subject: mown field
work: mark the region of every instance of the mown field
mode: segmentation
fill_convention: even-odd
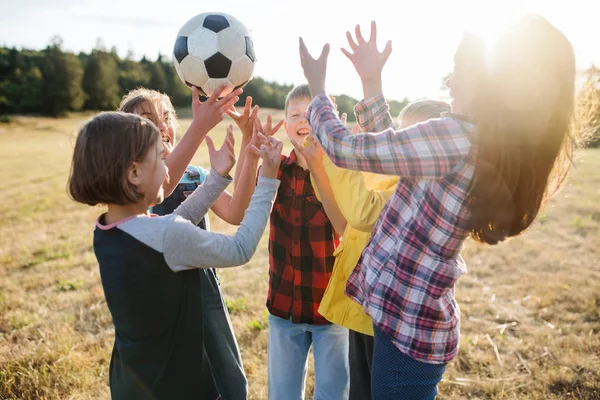
[[[551,201],[530,231],[504,244],[491,248],[469,243],[464,253],[470,270],[457,284],[457,298],[462,310],[462,337],[460,354],[449,366],[440,387],[439,399],[600,399],[600,149],[581,152],[567,184]],[[0,188],[4,202],[0,210],[0,399],[105,399],[109,397],[107,376],[114,332],[104,298],[91,242],[94,220],[103,210],[76,204],[68,198],[65,187],[76,130],[89,116],[78,114],[65,119],[21,117],[0,125]],[[268,275],[267,235],[248,265],[221,272],[220,277],[240,345],[249,382],[251,399],[266,399],[266,363],[268,326],[265,305]],[[211,216],[213,231],[232,232],[236,229]],[[193,162],[208,167],[207,150],[203,144]],[[228,121],[223,121],[211,136],[220,144]],[[185,118],[181,123],[184,129],[191,122]],[[312,393],[311,376],[308,393]]]

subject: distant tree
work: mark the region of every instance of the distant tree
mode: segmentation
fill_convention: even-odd
[[[119,74],[118,81],[120,96],[122,96],[129,91],[138,87],[149,87],[150,73],[145,65],[130,59],[120,60],[119,67]]]
[[[46,114],[53,116],[60,116],[71,110],[75,111],[80,110],[84,103],[85,97],[81,84],[83,72],[80,60],[72,53],[62,51],[62,39],[59,37],[53,37],[49,46],[43,51],[44,55],[41,67],[41,72],[43,81],[42,90],[42,96],[43,100],[42,111]]]
[[[169,87],[166,74],[165,73],[162,61],[160,55],[159,58],[156,62],[149,64],[150,77],[148,85],[150,89],[154,89],[163,93],[167,93]]]
[[[118,105],[119,99],[119,76],[118,65],[112,54],[102,50],[93,50],[88,60],[83,76],[82,86],[87,96],[85,108],[93,110],[112,110]]]

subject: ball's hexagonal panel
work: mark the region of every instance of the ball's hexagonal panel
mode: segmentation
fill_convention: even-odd
[[[207,14],[200,14],[195,16],[185,23],[182,27],[178,33],[179,36],[188,36],[199,27],[201,27],[203,22],[206,15]]]
[[[209,78],[226,78],[230,72],[232,61],[219,52],[217,52],[207,59],[204,62]]]
[[[205,84],[209,77],[204,62],[188,54],[180,64],[180,70],[183,77],[183,80],[190,84],[195,86],[200,87]]]
[[[210,14],[205,17],[202,26],[205,28],[217,33],[221,31],[230,26],[228,21],[226,17],[222,15],[216,14]]]
[[[246,46],[245,37],[235,29],[229,28],[223,30],[217,34],[217,47],[219,52],[224,55],[228,58],[233,61],[243,56],[246,50]]]
[[[254,63],[250,59],[244,55],[233,62],[228,77],[229,81],[235,86],[241,85],[245,82],[249,81],[252,76],[253,71],[254,67]]]
[[[217,44],[216,33],[210,30],[200,27],[198,27],[192,34],[188,35],[188,53],[196,58],[204,60],[208,58],[217,52]]]
[[[220,94],[219,98],[225,96],[232,92],[234,87],[231,83],[227,78],[215,79],[211,78],[204,84],[202,88],[208,96],[212,95],[217,88],[222,84],[226,83],[229,86]]]
[[[176,59],[179,64],[188,54],[188,38],[185,36],[178,36],[175,43],[173,53],[174,58]]]
[[[245,37],[246,51],[246,56],[253,62],[257,61],[256,60],[256,59],[252,37],[248,36]]]

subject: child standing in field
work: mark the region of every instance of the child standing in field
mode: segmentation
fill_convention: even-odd
[[[247,396],[247,382],[244,372],[241,356],[224,299],[219,286],[219,281],[214,268],[199,269],[205,320],[205,340],[207,357],[211,364],[217,386],[223,400],[245,400]],[[122,100],[119,111],[137,114],[150,119],[159,129],[168,154],[166,159],[185,157],[174,151],[176,142],[176,131],[178,124],[175,110],[168,96],[157,91],[141,88],[129,92]],[[258,158],[251,151],[251,145],[248,150],[241,153],[236,166],[235,181],[240,182],[233,196],[224,190],[211,208],[218,217],[233,225],[239,225],[247,208],[255,186]],[[202,167],[189,165],[171,195],[165,198],[163,202],[152,207],[151,212],[161,216],[170,214],[198,187],[202,184],[210,172]],[[240,114],[232,107],[226,111],[244,132],[246,136],[251,137],[254,124],[258,114],[258,106],[252,107],[252,98],[247,96],[244,111]],[[209,219],[207,215],[197,224],[201,229],[210,230]],[[210,149],[214,146],[211,139],[206,137]],[[226,129],[230,135],[231,126]],[[279,129],[280,124],[272,129]]]
[[[203,296],[197,269],[234,266],[246,263],[254,252],[263,233],[279,183],[275,178],[279,167],[282,143],[271,137],[258,149],[252,146],[252,151],[264,160],[252,200],[238,231],[231,237],[208,232],[196,226],[231,181],[228,175],[235,161],[233,137],[230,132],[220,151],[209,146],[212,169],[204,183],[169,216],[150,216],[148,209],[164,200],[164,187],[169,181],[169,172],[165,159],[165,150],[159,130],[149,121],[136,115],[117,112],[99,114],[83,126],[79,133],[75,147],[68,191],[76,201],[89,205],[106,204],[108,210],[98,218],[94,235],[94,251],[98,260],[105,297],[115,326],[115,340],[110,369],[110,384],[112,399],[218,399],[219,391],[214,382],[212,363],[206,356]],[[219,113],[218,101],[213,98],[206,101],[213,112]]]
[[[346,222],[341,241],[334,252],[335,260],[332,275],[318,310],[320,314],[333,323],[349,329],[350,400],[369,400],[371,396],[371,369],[373,354],[373,323],[371,318],[365,314],[360,305],[350,299],[344,293],[348,279],[358,262],[362,251],[368,243],[374,226],[386,204],[393,194],[398,182],[398,177],[344,169],[335,166],[323,151],[316,139],[311,134],[306,147],[296,145],[296,150],[301,152],[308,162],[311,175],[311,181],[319,198],[333,195],[334,199],[322,200],[325,205],[333,203],[337,204]],[[450,111],[450,105],[446,102],[426,99],[410,103],[402,111],[398,119],[400,130],[435,117],[439,118],[441,114]],[[330,185],[331,191],[326,186]]]
[[[467,270],[460,252],[468,236],[482,243],[494,244],[525,231],[534,220],[549,190],[550,172],[555,170],[561,183],[572,148],[570,130],[574,108],[575,64],[573,49],[566,37],[546,20],[537,16],[528,16],[519,21],[501,36],[492,52],[483,52],[479,41],[467,35],[456,51],[454,73],[448,83],[453,99],[452,114],[405,129],[394,130],[388,106],[382,93],[381,71],[391,51],[391,41],[381,54],[376,45],[376,25],[372,24],[370,40],[366,41],[357,25],[356,39],[347,33],[351,51],[343,50],[354,65],[362,81],[365,99],[355,108],[362,132],[380,132],[351,135],[338,118],[325,90],[326,65],[329,46],[325,46],[318,60],[312,58],[301,40],[300,49],[302,64],[313,96],[308,115],[315,135],[334,164],[344,168],[401,176],[397,188],[374,228],[373,234],[348,282],[346,293],[359,303],[373,320],[375,334],[372,373],[372,394],[374,399],[433,399],[446,366],[458,353],[460,312],[454,297],[454,283]]]
[[[274,400],[303,399],[309,350],[312,344],[314,355],[315,381],[314,398],[346,399],[348,395],[348,332],[346,328],[332,324],[317,311],[332,272],[334,259],[333,253],[337,242],[333,221],[341,216],[339,209],[328,217],[312,186],[307,163],[302,155],[293,150],[289,156],[283,156],[277,176],[281,183],[270,218],[269,249],[269,288],[266,305],[269,312],[268,361],[268,398]],[[307,84],[293,88],[287,96],[285,104],[285,130],[289,139],[301,142],[311,132],[305,113],[310,102],[310,94]]]

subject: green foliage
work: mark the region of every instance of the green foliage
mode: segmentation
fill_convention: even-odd
[[[165,70],[161,57],[155,62],[150,64],[150,79],[148,85],[150,89],[153,89],[164,93],[168,93],[169,87]]]
[[[82,88],[81,83],[83,75],[83,69],[79,60],[73,53],[63,52],[59,43],[54,43],[49,46],[43,51],[44,55],[41,66],[42,80],[42,112],[52,116],[63,116],[69,111],[76,111],[81,109],[85,100],[85,94]]]
[[[94,50],[88,58],[83,77],[82,85],[83,89],[87,95],[87,99],[85,105],[86,109],[99,110],[108,110],[116,108],[119,102],[120,96],[118,64],[112,54],[99,50]]]
[[[130,90],[140,87],[154,89],[169,95],[175,107],[188,106],[191,100],[191,91],[179,78],[171,60],[159,55],[156,61],[151,61],[144,57],[136,62],[130,52],[124,60],[120,58],[115,47],[108,51],[100,38],[97,42],[96,48],[89,53],[74,54],[63,50],[61,37],[52,37],[46,49],[40,51],[34,50],[0,47],[0,115],[31,113],[41,113],[53,116],[62,116],[70,111],[87,110],[114,110],[122,97]],[[237,105],[243,105],[247,96],[252,96],[254,104],[266,108],[283,109],[287,93],[293,88],[291,84],[271,82],[255,76],[245,87]],[[358,102],[354,98],[341,94],[336,99],[340,112],[347,112],[349,121],[354,121],[353,107]],[[407,101],[389,101],[392,116],[396,116]]]

